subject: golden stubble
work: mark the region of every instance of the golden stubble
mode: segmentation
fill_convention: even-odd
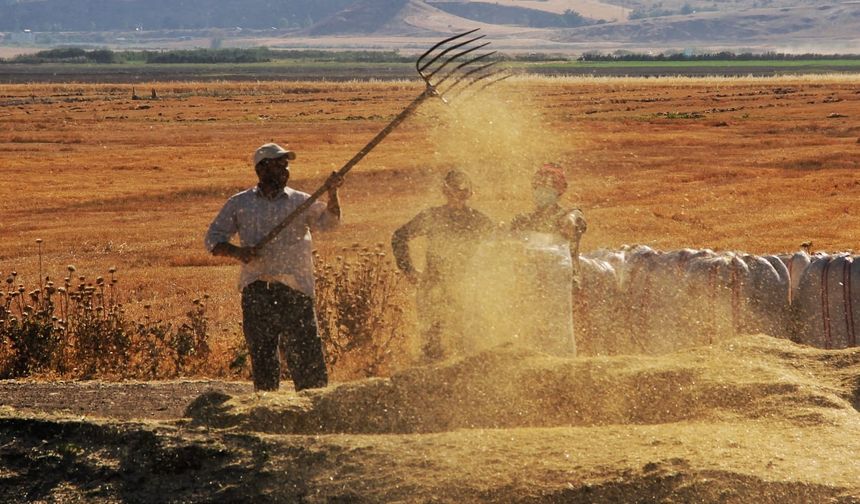
[[[855,76],[669,79],[516,78],[446,105],[430,102],[392,134],[351,173],[343,190],[344,224],[338,231],[314,237],[317,248],[333,251],[353,243],[388,244],[392,231],[425,207],[442,203],[439,181],[446,168],[461,167],[475,179],[474,205],[500,223],[531,207],[528,177],[543,161],[561,162],[572,183],[563,203],[582,207],[590,221],[582,250],[640,242],[664,249],[691,247],[744,250],[755,253],[795,250],[800,242],[812,239],[815,249],[842,250],[855,248],[860,226],[852,214],[860,189],[856,176],[860,131],[852,121],[860,112]],[[155,88],[160,100],[132,100],[130,86],[111,84],[0,85],[0,162],[5,180],[0,186],[0,271],[14,270],[33,281],[36,269],[35,238],[44,238],[45,268],[61,270],[70,262],[93,277],[117,265],[125,291],[135,299],[153,301],[153,308],[181,315],[187,301],[207,290],[220,330],[238,332],[238,296],[234,289],[237,265],[205,254],[200,241],[206,227],[228,196],[255,183],[248,156],[266,140],[286,143],[299,152],[291,184],[312,192],[328,172],[341,166],[423,89],[418,82],[279,83],[191,83],[157,82],[135,85],[140,96]]]

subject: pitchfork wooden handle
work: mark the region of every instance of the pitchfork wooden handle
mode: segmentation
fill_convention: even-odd
[[[436,94],[434,89],[429,86],[416,98],[381,131],[343,166],[336,173],[343,177],[362,159],[411,114],[416,110],[419,105],[429,97]],[[253,247],[254,251],[259,251],[295,220],[322,195],[329,189],[328,180],[321,186],[306,200],[290,213]]]
[[[478,82],[490,80],[484,87],[507,77],[492,69],[493,62],[471,70],[465,69],[486,60],[493,52],[475,56],[476,51],[486,47],[490,42],[478,43],[485,36],[466,37],[478,31],[478,28],[446,38],[439,42],[423,53],[416,61],[416,69],[426,84],[424,91],[416,98],[363,148],[336,173],[342,177],[385,138],[388,134],[407,118],[423,101],[432,96],[437,97],[448,103],[443,95],[459,85],[458,94]],[[304,202],[273,228],[260,242],[253,246],[254,251],[258,251],[272,240],[320,197],[328,188],[328,180]],[[461,75],[452,84],[448,84],[444,90],[437,91],[438,87],[456,75]]]

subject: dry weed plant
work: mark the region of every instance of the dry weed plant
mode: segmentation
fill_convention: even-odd
[[[225,345],[212,345],[210,324],[207,314],[208,294],[195,299],[182,321],[166,321],[154,314],[151,304],[139,302],[141,309],[130,310],[131,305],[119,291],[116,268],[110,268],[108,278],[100,276],[91,281],[71,264],[67,268],[67,274],[59,284],[42,274],[41,240],[39,240],[39,285],[28,286],[20,282],[16,271],[10,271],[5,280],[5,289],[0,289],[0,379],[34,376],[56,376],[78,379],[160,379],[191,375],[224,376],[248,376],[250,365],[247,347],[241,337]],[[317,253],[317,306],[321,336],[326,348],[328,364],[334,375],[342,379],[375,376],[388,373],[405,340],[402,290],[399,285],[400,278],[379,245],[374,250],[353,245],[328,264]]]
[[[327,364],[342,379],[383,375],[390,371],[396,351],[402,350],[405,342],[404,319],[404,293],[400,285],[401,277],[387,258],[382,243],[373,248],[354,245],[350,248],[344,248],[334,261],[326,261],[315,252],[316,282],[316,302],[320,335],[325,345]]]
[[[5,281],[5,292],[0,289],[0,378],[16,378],[39,374],[50,374],[81,379],[101,377],[154,379],[195,373],[209,355],[208,326],[205,302],[208,296],[193,301],[193,308],[186,313],[187,320],[177,326],[152,317],[149,305],[145,305],[142,320],[134,320],[128,314],[117,287],[116,268],[109,268],[109,278],[98,276],[92,281],[77,272],[75,265],[67,266],[67,275],[59,285],[42,274],[41,240],[37,240],[40,246],[39,263],[39,284],[32,289],[17,280],[17,273],[11,270]]]

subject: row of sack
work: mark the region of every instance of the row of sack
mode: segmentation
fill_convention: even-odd
[[[615,250],[600,250],[579,256],[579,282],[573,301],[578,351],[585,354],[661,353],[749,333],[764,333],[821,348],[845,348],[859,345],[855,320],[860,321],[860,263],[852,254],[796,253],[757,256],[743,253],[688,249],[660,251],[640,245]]]

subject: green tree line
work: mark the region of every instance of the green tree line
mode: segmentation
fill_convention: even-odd
[[[312,50],[274,50],[266,47],[244,48],[200,49],[159,51],[114,51],[107,49],[88,50],[76,47],[68,47],[45,50],[31,54],[21,55],[5,60],[0,59],[1,63],[40,64],[44,63],[101,64],[138,63],[163,64],[186,64],[249,63],[268,62],[274,60],[295,60],[354,63],[401,63],[414,61],[414,56],[404,56],[395,51],[334,51]]]

